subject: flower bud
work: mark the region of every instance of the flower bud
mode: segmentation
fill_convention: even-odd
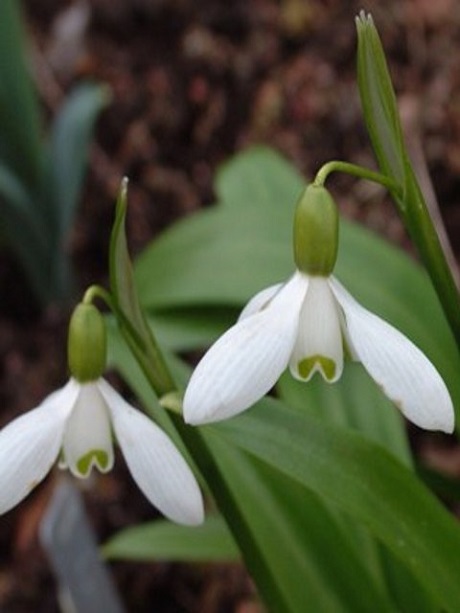
[[[98,309],[92,304],[80,303],[75,309],[70,320],[68,338],[68,362],[71,375],[81,383],[98,380],[106,368],[106,357],[107,349],[106,330],[104,320]]]
[[[294,258],[298,269],[306,274],[318,276],[329,276],[333,269],[337,258],[338,244],[338,214],[337,207],[329,192],[324,187],[311,184],[305,190],[300,198],[296,209],[294,223]]]

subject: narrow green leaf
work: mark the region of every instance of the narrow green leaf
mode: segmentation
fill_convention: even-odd
[[[102,552],[107,559],[119,559],[144,561],[163,560],[183,562],[235,561],[240,558],[239,550],[235,544],[222,517],[215,515],[208,515],[202,525],[197,527],[181,526],[165,520],[159,520],[127,528],[118,533],[103,545]]]
[[[26,275],[32,289],[42,304],[46,304],[53,296],[53,290],[52,267],[49,255],[49,243],[50,239],[48,229],[44,225],[38,209],[35,206],[29,193],[25,190],[24,186],[8,167],[0,163],[0,233],[11,251],[15,254]]]
[[[460,566],[460,527],[442,506],[408,470],[380,447],[351,432],[329,426],[299,413],[271,399],[266,399],[256,408],[239,417],[205,429],[253,455],[274,468],[281,471],[361,522],[405,564],[442,607],[453,612],[460,609],[460,584],[457,579]]]
[[[54,205],[56,209],[53,213],[59,238],[63,241],[72,225],[88,160],[95,121],[99,113],[107,104],[110,98],[107,86],[85,83],[76,87],[66,99],[52,126],[50,155],[51,175],[54,186]]]
[[[7,237],[12,246],[15,242],[30,244],[31,257],[42,259],[47,249],[47,241],[50,237],[48,232],[48,228],[44,225],[39,213],[34,207],[31,196],[19,179],[9,167],[0,162],[0,198],[1,202],[0,217],[17,230]]]
[[[2,60],[0,64],[0,132],[2,136],[0,143],[0,158],[13,170],[28,189],[33,190],[40,185],[43,166],[43,154],[40,134],[41,130],[38,104],[26,61],[24,49],[25,38],[21,22],[20,3],[15,0],[1,0],[0,5],[0,56]]]

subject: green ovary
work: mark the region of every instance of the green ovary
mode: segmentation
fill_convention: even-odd
[[[95,465],[102,473],[106,470],[109,464],[109,459],[108,455],[105,451],[96,449],[90,451],[80,458],[77,463],[77,468],[80,474],[85,478],[89,473],[92,465]]]
[[[308,380],[311,376],[317,366],[318,366],[321,373],[329,382],[334,378],[336,371],[336,364],[332,359],[319,355],[315,355],[301,360],[298,364],[298,372],[302,378]]]

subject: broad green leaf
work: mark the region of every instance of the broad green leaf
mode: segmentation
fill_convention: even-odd
[[[385,396],[360,365],[352,362],[346,364],[341,379],[333,385],[327,384],[321,377],[316,376],[308,383],[296,381],[288,372],[281,378],[277,386],[280,396],[285,402],[298,411],[336,425],[353,428],[383,446],[409,467],[413,466],[411,454],[400,413]]]
[[[307,601],[313,610],[335,613],[341,611],[392,611],[393,607],[381,586],[352,545],[320,498],[304,490],[294,481],[254,460],[223,440],[213,436],[205,436],[205,440],[219,468],[227,490],[222,497],[223,484],[219,483],[213,491],[242,550],[247,567],[255,579],[269,611],[294,613],[302,610]]]
[[[444,610],[455,612],[460,609],[460,584],[457,579],[460,566],[460,527],[441,505],[407,468],[378,446],[349,431],[327,425],[289,408],[274,400],[266,399],[256,408],[239,417],[219,425],[206,427],[207,431],[242,449],[293,479],[362,523],[401,560]]]
[[[58,235],[61,241],[65,238],[72,225],[89,156],[90,147],[95,120],[102,109],[109,102],[109,93],[107,87],[94,84],[86,83],[78,86],[68,95],[52,126],[50,157],[51,171],[51,179],[54,183],[54,214]]]
[[[28,189],[35,189],[40,185],[43,162],[43,154],[40,138],[41,129],[38,104],[26,60],[24,48],[25,38],[21,22],[20,3],[16,0],[1,0],[0,5],[0,56],[2,60],[0,64],[0,132],[2,136],[0,143],[0,159],[14,171]]]
[[[188,351],[209,345],[233,323],[237,317],[238,310],[227,307],[204,308],[197,307],[190,309],[171,309],[149,313],[148,320],[151,327],[161,346],[171,351]]]
[[[142,561],[157,560],[198,562],[221,561],[232,561],[240,559],[240,554],[222,517],[217,515],[208,515],[201,526],[193,527],[177,525],[165,520],[159,520],[124,529],[109,540],[102,548],[103,555],[109,559],[125,559]]]
[[[159,237],[137,260],[135,270],[141,303],[148,308],[165,308],[194,305],[213,304],[241,305],[259,288],[283,279],[292,272],[293,266],[291,253],[292,225],[294,206],[304,184],[303,180],[290,165],[270,149],[255,148],[236,157],[219,173],[216,185],[220,205],[183,219]]]
[[[307,384],[294,380],[287,372],[280,380],[277,387],[281,397],[285,402],[299,411],[327,422],[356,430],[387,449],[408,466],[412,467],[412,459],[402,418],[399,412],[384,395],[359,364],[347,363],[340,381],[330,386],[317,376]],[[416,582],[410,573],[391,552],[377,542],[375,538],[349,517],[342,517],[343,524],[360,550],[362,559],[380,576],[395,600],[395,607],[397,611],[419,613],[437,611],[421,584]]]

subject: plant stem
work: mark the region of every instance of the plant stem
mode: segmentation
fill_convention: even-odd
[[[342,172],[377,183],[387,188],[397,205],[405,225],[421,256],[423,262],[430,276],[453,334],[460,350],[460,295],[437,233],[416,178],[412,172],[406,181],[404,188],[389,177],[380,173],[344,161],[332,161],[323,165],[317,173],[313,183],[317,186],[323,186],[328,176],[333,172]]]
[[[323,186],[329,174],[333,172],[342,172],[348,174],[380,184],[390,190],[397,190],[397,184],[390,178],[382,174],[351,163],[335,160],[324,164],[317,173],[313,182],[314,186]]]

